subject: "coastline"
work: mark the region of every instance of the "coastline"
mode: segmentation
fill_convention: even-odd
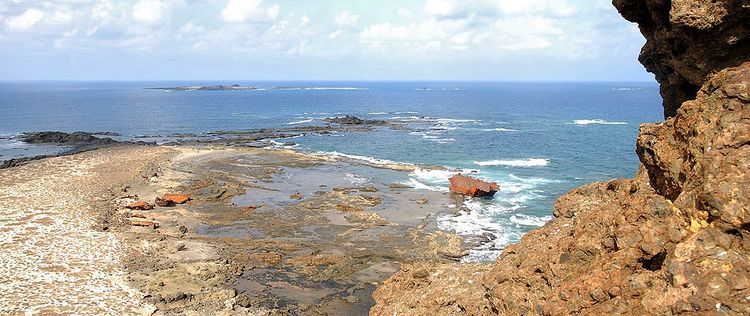
[[[473,246],[457,235],[437,229],[436,214],[456,211],[447,206],[456,202],[449,193],[416,190],[378,181],[346,178],[351,170],[373,175],[405,172],[413,169],[299,153],[293,150],[228,147],[223,145],[140,146],[125,144],[81,153],[32,161],[20,166],[1,170],[4,180],[0,202],[6,205],[2,220],[14,223],[5,248],[26,247],[25,241],[37,237],[39,230],[49,230],[49,237],[60,235],[96,244],[84,247],[65,247],[56,243],[47,247],[34,246],[36,258],[58,258],[57,262],[2,272],[13,282],[0,290],[8,302],[0,310],[11,313],[26,310],[45,312],[83,312],[86,305],[91,313],[117,309],[127,313],[164,314],[193,312],[204,313],[233,312],[269,314],[344,311],[363,314],[375,303],[370,296],[378,284],[397,272],[402,264],[410,262],[451,262],[459,259]],[[130,211],[123,207],[136,200],[150,201],[166,192],[190,193],[192,200],[184,205],[147,211]],[[56,278],[44,284],[50,300],[28,300],[35,287],[22,286],[19,280],[30,280],[53,267]],[[157,229],[127,225],[125,219],[136,214],[161,223]],[[75,277],[85,278],[73,264],[85,265],[97,286],[76,286]],[[22,267],[30,258],[19,248],[21,255],[8,258],[4,267]],[[21,186],[33,186],[45,189],[13,195]],[[90,256],[91,248],[109,259],[101,262]],[[291,199],[289,194],[302,193],[301,200]],[[102,288],[113,296],[96,295]],[[26,208],[24,220],[15,217]],[[75,237],[64,230],[75,229]],[[45,227],[49,224],[62,232]]]

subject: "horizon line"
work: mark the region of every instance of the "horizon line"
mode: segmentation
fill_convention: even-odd
[[[113,82],[121,82],[127,83],[146,82],[224,82],[228,84],[239,82],[326,82],[330,83],[343,82],[361,82],[366,83],[431,82],[478,83],[567,83],[571,82],[590,83],[651,83],[658,84],[657,80],[620,80],[608,79],[604,80],[590,79],[498,79],[459,80],[443,79],[0,79],[0,83],[23,82],[68,82],[72,83],[77,82]]]

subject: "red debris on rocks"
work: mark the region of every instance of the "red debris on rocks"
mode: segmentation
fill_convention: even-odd
[[[186,202],[190,199],[190,196],[186,194],[166,194],[161,198],[164,200],[171,201],[176,204],[182,204]]]
[[[457,174],[449,179],[450,183],[449,189],[452,192],[473,197],[491,197],[500,189],[498,184],[494,182],[491,183],[460,174]]]
[[[132,210],[151,210],[155,207],[151,204],[143,201],[139,201],[130,204],[125,207]]]

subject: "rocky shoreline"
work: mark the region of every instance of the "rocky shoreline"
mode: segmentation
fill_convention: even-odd
[[[403,172],[403,167],[371,166],[325,156],[309,155],[289,150],[229,147],[222,145],[140,146],[133,144],[121,144],[77,154],[39,160],[1,171],[4,179],[3,190],[10,190],[29,181],[20,179],[32,169],[45,173],[48,179],[65,178],[64,182],[101,197],[85,216],[95,221],[80,229],[113,236],[121,247],[117,254],[119,260],[95,267],[109,271],[120,271],[123,280],[118,283],[131,297],[126,310],[160,314],[324,314],[337,313],[364,314],[374,304],[371,294],[379,284],[399,269],[402,264],[412,262],[454,262],[475,245],[454,234],[438,230],[434,218],[442,212],[456,212],[449,204],[461,204],[457,196],[440,192],[424,192],[370,178],[364,183],[349,183],[345,175],[352,173],[384,175]],[[3,312],[30,310],[62,312],[75,310],[39,302],[25,302],[20,291],[7,297],[9,306],[0,306]],[[184,193],[190,196],[188,203],[146,210],[132,210],[125,207],[137,201],[152,201],[166,193]],[[131,175],[125,180],[105,185],[85,179],[107,177],[113,168]],[[10,194],[0,198],[10,212],[32,206]],[[90,199],[74,194],[51,202],[59,206],[75,202],[89,203]],[[14,240],[30,239],[32,231],[19,230]],[[37,255],[54,257],[57,249],[41,249]],[[126,157],[150,157],[140,164],[131,164]],[[159,225],[131,225],[133,217]],[[14,266],[24,259],[15,257],[5,266]],[[75,272],[60,268],[58,276]],[[105,161],[107,167],[89,167]],[[18,227],[39,224],[19,222]],[[70,295],[65,288],[58,295]],[[67,249],[83,252],[87,249]],[[9,276],[19,274],[7,271]]]
[[[614,0],[614,4],[627,19],[638,23],[647,41],[639,59],[660,81],[666,120],[662,123],[642,124],[635,149],[642,166],[634,178],[594,183],[575,189],[561,197],[555,204],[554,219],[543,227],[526,234],[518,244],[507,247],[493,265],[478,265],[419,263],[405,266],[373,293],[377,303],[369,315],[669,315],[693,313],[705,315],[748,315],[750,310],[750,177],[750,54],[749,5],[743,1],[692,1]]]

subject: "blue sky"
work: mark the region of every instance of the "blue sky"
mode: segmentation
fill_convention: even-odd
[[[608,0],[412,0],[392,1],[336,0],[328,1],[260,0],[0,0],[0,80],[359,80],[574,80],[653,81],[636,59],[644,40],[634,25],[621,18]]]

